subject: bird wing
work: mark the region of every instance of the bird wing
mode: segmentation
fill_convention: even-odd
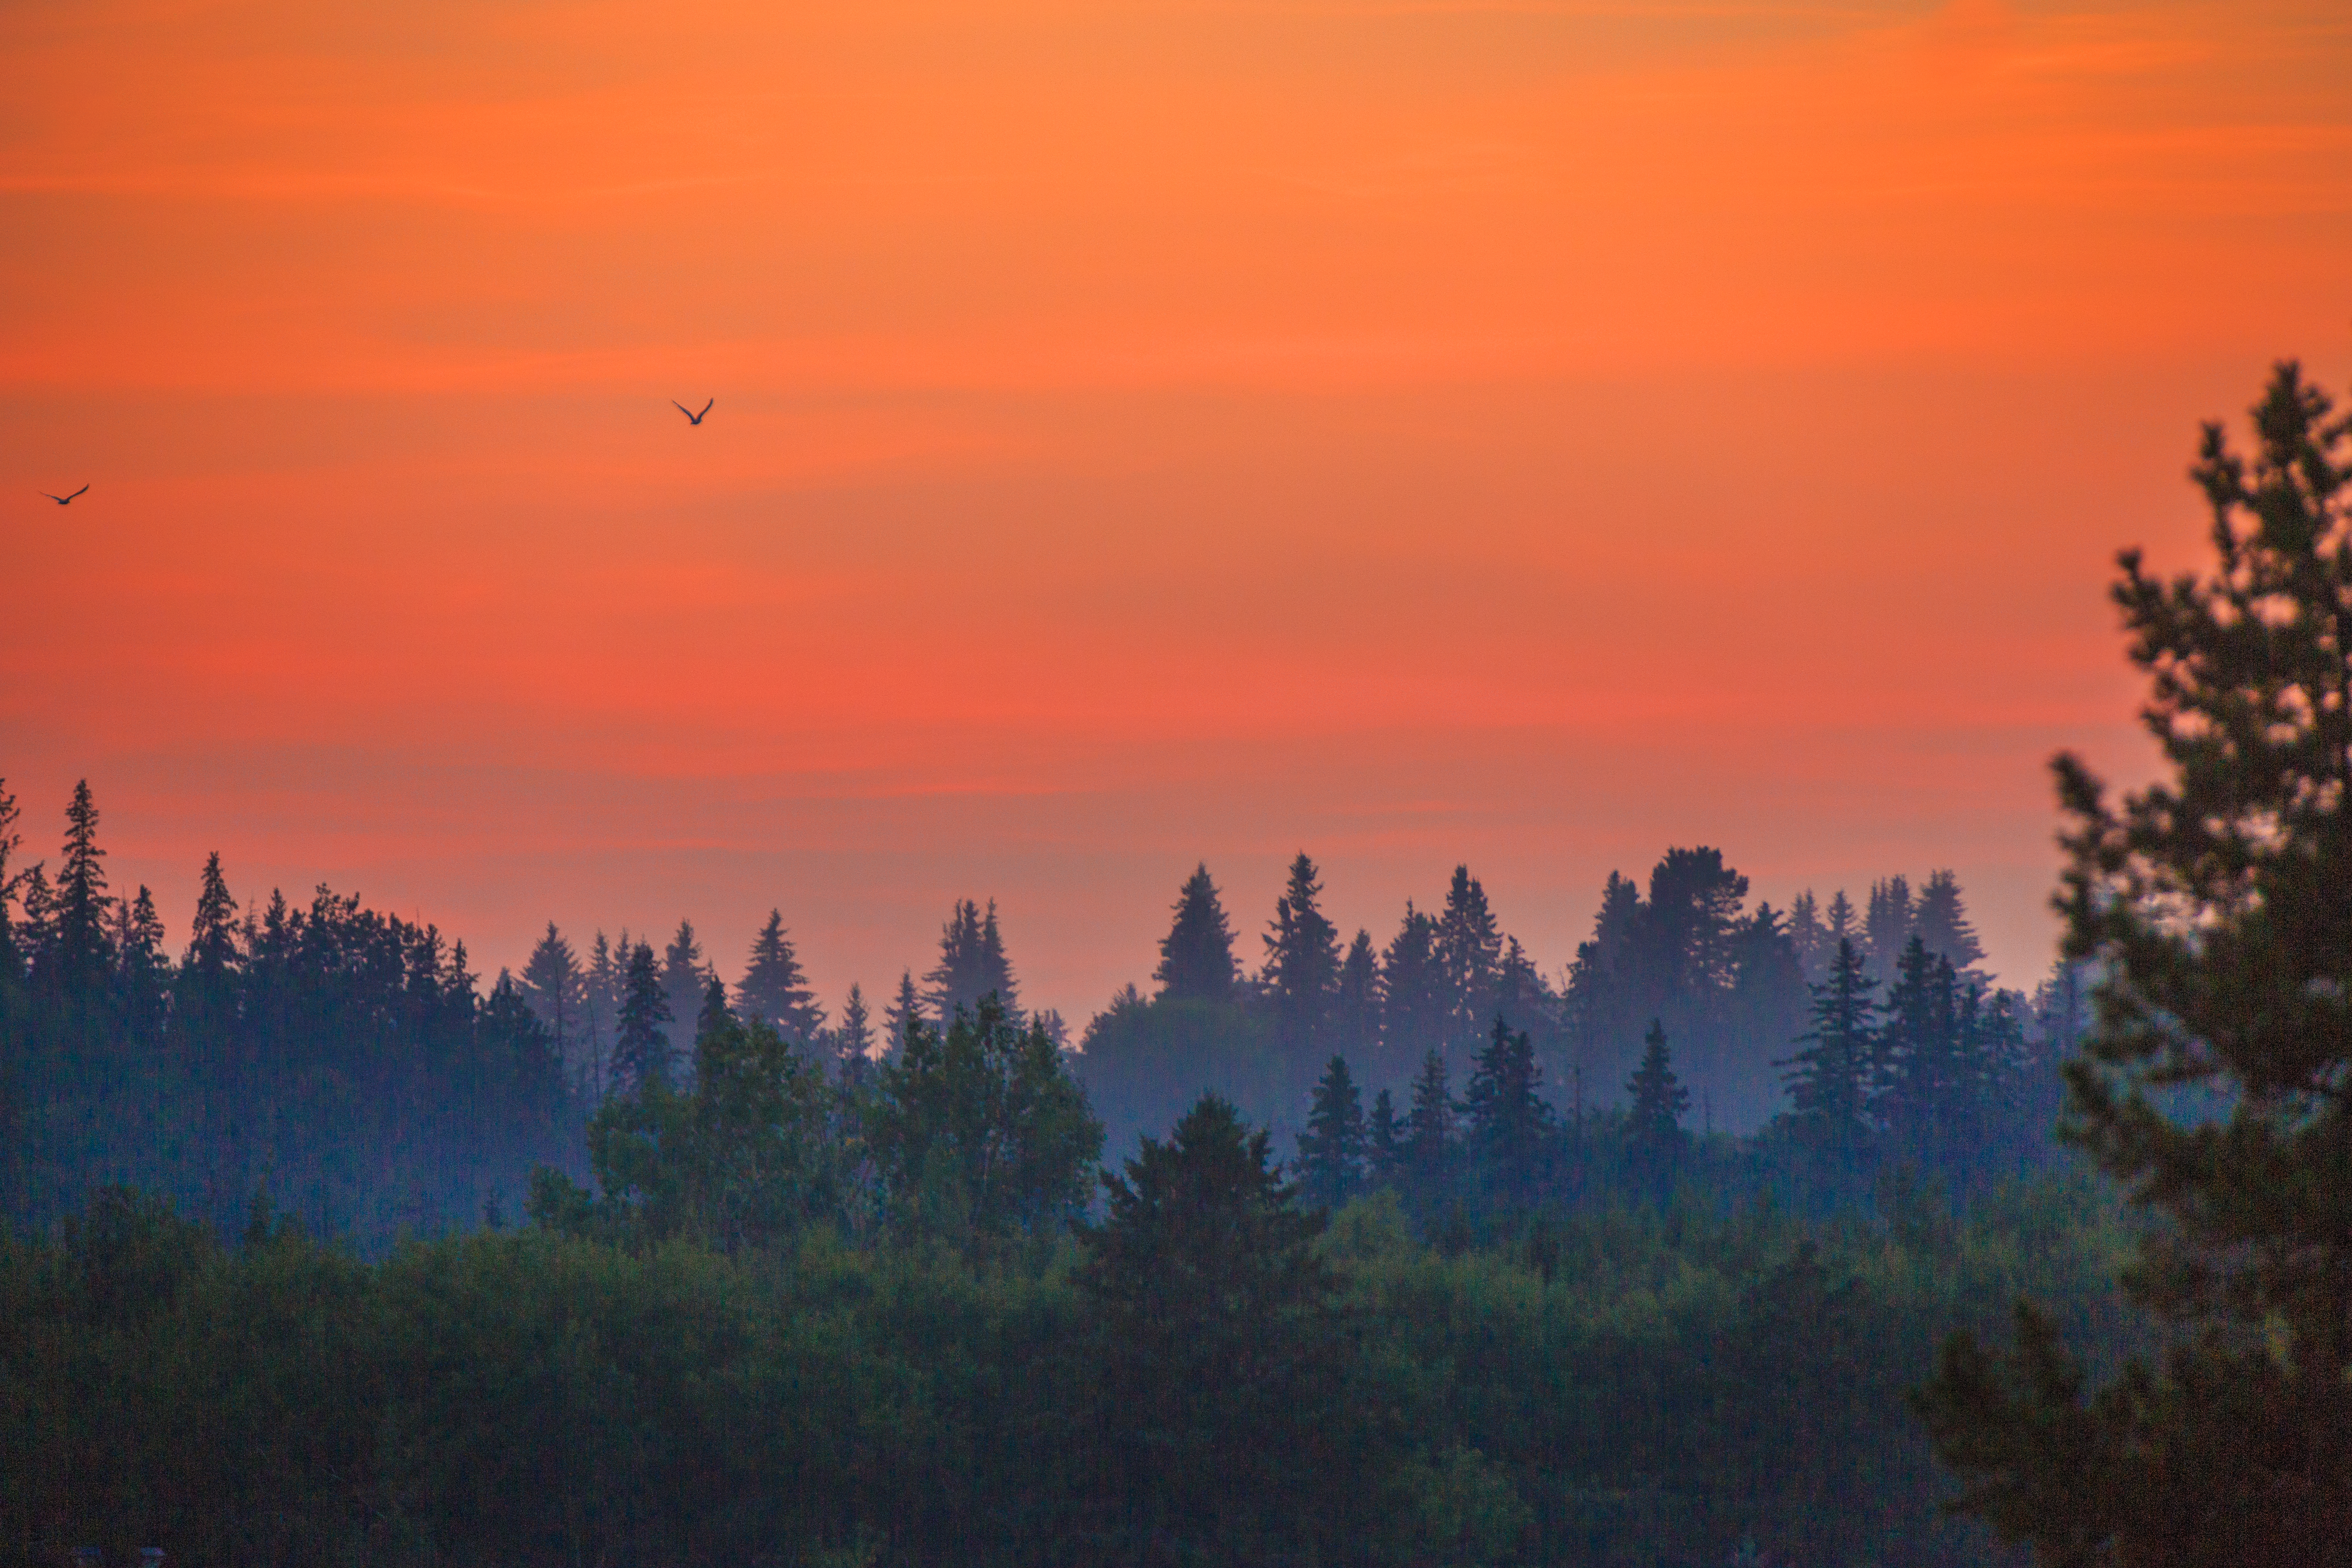
[[[87,491],[91,487],[88,483],[63,500],[69,500]]]
[[[694,419],[696,416],[682,404],[672,398],[673,405],[690,419]]]
[[[715,395],[707,402],[704,409],[696,417],[698,422],[702,416],[706,416],[715,405]]]

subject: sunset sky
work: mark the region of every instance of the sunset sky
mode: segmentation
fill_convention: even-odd
[[[0,10],[0,769],[47,856],[76,777],[96,788],[118,889],[151,883],[180,941],[204,854],[218,847],[240,898],[324,881],[467,937],[482,968],[520,963],[537,930],[698,927],[730,977],[758,920],[780,906],[829,1005],[928,966],[950,899],[996,897],[1027,1000],[1083,1018],[1149,970],[1182,875],[1207,860],[1253,957],[1288,856],[1313,853],[1341,924],[1387,935],[1464,860],[1555,981],[1612,868],[1642,876],[1668,844],[1717,844],[1769,900],[1954,867],[2005,977],[2030,985],[2050,956],[2051,752],[2071,745],[2121,777],[2145,767],[2106,584],[2118,545],[2192,562],[2204,522],[2185,475],[2201,418],[2242,416],[2278,357],[2352,391],[2352,8],[2313,5],[1678,5],[591,0],[13,0]]]

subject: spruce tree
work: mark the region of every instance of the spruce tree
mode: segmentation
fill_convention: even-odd
[[[585,1090],[587,1078],[582,1015],[586,1003],[587,983],[575,952],[551,920],[540,942],[535,945],[518,981],[516,989],[548,1032],[574,1084]]]
[[[1849,937],[1839,942],[1827,980],[1811,986],[1811,1028],[1796,1038],[1808,1047],[1774,1065],[1792,1069],[1784,1075],[1801,1136],[1815,1146],[1847,1157],[1859,1149],[1867,1132],[1871,1065],[1874,1045],[1875,984],[1865,976],[1861,955]]]
[[[115,900],[110,939],[116,963],[115,982],[121,1023],[132,1039],[152,1045],[162,1027],[171,964],[163,948],[163,929],[149,889],[142,884],[132,900]]]
[[[642,1089],[648,1083],[667,1081],[672,1059],[672,1046],[665,1026],[673,1021],[667,992],[650,944],[640,941],[629,953],[625,970],[612,1066],[614,1089]]]
[[[1916,913],[1907,879],[1899,873],[1885,880],[1873,882],[1863,928],[1872,973],[1890,983],[1903,951],[1912,937]]]
[[[1874,1054],[1874,1112],[1901,1153],[1930,1164],[1945,1161],[1953,1153],[1953,1116],[1965,1093],[1958,1037],[1958,988],[1949,962],[1931,954],[1915,932],[1895,963],[1895,976],[1887,992],[1885,1018]]]
[[[1285,892],[1278,898],[1274,917],[1264,941],[1267,954],[1262,978],[1274,1009],[1278,1044],[1293,1058],[1313,1047],[1337,998],[1341,955],[1337,930],[1319,910],[1320,885],[1313,861],[1302,850],[1290,865]]]
[[[625,935],[617,954],[600,927],[595,933],[585,972],[582,1014],[583,1022],[583,1089],[593,1102],[601,1102],[609,1090],[613,1036],[617,1028],[628,946]]]
[[[662,954],[661,981],[671,1019],[682,1021],[698,1017],[711,973],[690,920],[683,918]]]
[[[1377,1059],[1381,1005],[1379,958],[1369,931],[1360,928],[1341,961],[1335,1000],[1329,1022],[1329,1041],[1339,1053],[1369,1062]]]
[[[806,1046],[820,1037],[825,1026],[825,1014],[805,977],[778,910],[772,908],[771,916],[751,942],[743,976],[736,990],[737,1008],[746,1023],[764,1021],[787,1039]]]
[[[854,1084],[863,1083],[872,1066],[875,1042],[869,1010],[858,984],[853,982],[844,1004],[841,1023],[835,1040],[843,1079]]]
[[[1987,955],[1967,914],[1964,899],[1955,873],[1948,868],[1931,872],[1918,900],[1912,928],[1931,952],[1948,961],[1956,972],[1964,973],[1979,964]]]
[[[23,955],[18,945],[11,907],[18,898],[27,873],[11,868],[11,863],[22,843],[19,805],[15,796],[5,789],[5,778],[0,778],[0,989],[22,979]]]
[[[1161,996],[1179,1001],[1228,1002],[1233,998],[1238,972],[1229,924],[1212,878],[1202,862],[1181,888],[1169,933],[1160,942],[1160,960],[1153,976]]]
[[[1508,1205],[1527,1205],[1537,1197],[1557,1131],[1550,1106],[1541,1098],[1541,1073],[1528,1032],[1513,1030],[1498,1012],[1487,1044],[1482,1048],[1465,1090],[1466,1152],[1482,1184],[1492,1197]]]
[[[1502,935],[1481,884],[1468,871],[1466,865],[1456,865],[1434,933],[1433,956],[1441,979],[1445,1012],[1445,1034],[1449,1047],[1475,1049],[1495,1008],[1503,948]]]
[[[1375,1077],[1402,1076],[1423,1052],[1443,1047],[1447,1017],[1446,998],[1434,952],[1435,922],[1408,901],[1402,925],[1383,953],[1381,980],[1382,997],[1382,1068]]]
[[[924,1002],[931,1016],[949,1024],[959,1008],[974,1013],[982,1001],[993,994],[1009,1019],[1020,1019],[1017,991],[1000,931],[994,900],[988,901],[984,917],[973,900],[957,900],[942,930],[940,963],[925,976]]]
[[[1454,1126],[1456,1108],[1451,1097],[1446,1062],[1442,1053],[1433,1048],[1427,1052],[1412,1086],[1412,1102],[1406,1123],[1403,1160],[1415,1200],[1432,1210],[1450,1195],[1455,1152]]]
[[[1673,1070],[1671,1050],[1661,1022],[1654,1018],[1645,1036],[1643,1058],[1625,1086],[1631,1100],[1628,1131],[1636,1153],[1654,1165],[1668,1162],[1680,1149],[1686,1138],[1680,1122],[1689,1107],[1690,1095]]]
[[[1854,908],[1843,889],[1840,889],[1833,896],[1824,916],[1824,938],[1833,947],[1836,942],[1853,941],[1859,948],[1866,941]]]
[[[100,815],[87,780],[79,781],[67,812],[68,827],[54,893],[50,984],[59,994],[75,997],[85,1006],[100,996],[114,960],[106,927],[110,902],[101,862],[106,853],[96,841]]]
[[[2166,763],[2156,783],[2115,798],[2076,757],[2059,757],[2065,957],[2095,968],[2095,1024],[2065,1070],[2069,1106],[2063,1131],[2163,1221],[2140,1226],[2126,1290],[2173,1331],[2160,1363],[2136,1357],[2095,1392],[2048,1316],[2021,1305],[2014,1349],[1999,1354],[1956,1335],[1921,1403],[1940,1457],[1966,1480],[1961,1505],[2053,1563],[2306,1563],[2341,1561],[2352,1534],[2352,425],[2288,363],[2253,413],[2260,447],[2250,461],[2209,425],[2196,474],[2212,510],[2213,567],[2162,579],[2126,551],[2114,594],[2150,690],[2140,714]]]
[[[909,971],[902,971],[902,976],[892,1000],[887,1006],[884,1017],[884,1052],[887,1058],[894,1059],[904,1050],[909,1028],[922,1020],[922,1008],[920,999]]]
[[[1344,1058],[1334,1055],[1315,1089],[1306,1131],[1297,1135],[1298,1154],[1296,1165],[1305,1197],[1311,1205],[1327,1209],[1339,1207],[1362,1186],[1367,1149],[1367,1133],[1359,1091]]]

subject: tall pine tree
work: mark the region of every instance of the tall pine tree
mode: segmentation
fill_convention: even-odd
[[[1333,1056],[1314,1092],[1306,1130],[1299,1134],[1296,1166],[1307,1201],[1318,1208],[1337,1208],[1361,1188],[1367,1148],[1367,1131],[1359,1091],[1343,1057]]]
[[[1221,1003],[1232,1000],[1238,973],[1231,931],[1213,879],[1202,862],[1181,888],[1169,934],[1160,942],[1160,961],[1153,977],[1160,986],[1160,994],[1173,1000]]]
[[[1319,910],[1321,888],[1313,861],[1302,850],[1290,865],[1285,891],[1277,900],[1275,915],[1264,941],[1267,952],[1262,980],[1275,1012],[1277,1043],[1293,1058],[1314,1047],[1337,996],[1341,955],[1337,930]]]
[[[805,977],[778,910],[774,910],[751,942],[744,973],[736,990],[737,1007],[744,1021],[767,1023],[787,1039],[805,1046],[818,1039],[825,1026],[825,1014]]]

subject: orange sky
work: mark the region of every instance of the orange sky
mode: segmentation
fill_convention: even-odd
[[[1643,873],[1667,843],[1719,843],[1767,897],[1955,866],[2003,970],[2025,981],[2046,958],[2052,749],[2134,768],[2130,681],[2101,591],[2119,543],[2189,560],[2201,522],[2183,475],[2200,417],[2239,414],[2279,355],[2352,385],[2352,18],[2340,5],[1897,5],[1195,3],[832,4],[18,0],[0,11],[0,764],[46,848],[74,777],[98,789],[118,883],[152,882],[178,930],[205,851],[222,848],[238,892],[329,880],[468,936],[488,964],[519,961],[535,927],[701,926],[730,971],[759,915],[781,904],[828,1000],[924,965],[950,898],[996,895],[1030,998],[1082,1017],[1150,964],[1177,881],[1205,857],[1254,942],[1290,852],[1317,855],[1339,918],[1387,932],[1465,858],[1549,971],[1570,958],[1609,868]],[[667,404],[719,399],[699,429]]]

